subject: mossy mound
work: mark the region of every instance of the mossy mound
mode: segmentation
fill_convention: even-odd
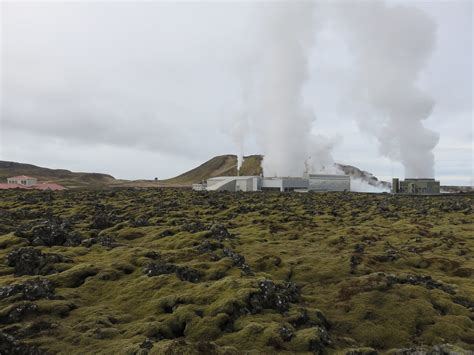
[[[0,353],[35,353],[204,354],[270,354],[277,353],[358,354],[430,352],[474,352],[474,240],[473,195],[402,196],[343,193],[302,194],[294,193],[212,193],[173,189],[119,189],[106,191],[65,191],[60,193],[29,191],[0,191],[0,341]]]

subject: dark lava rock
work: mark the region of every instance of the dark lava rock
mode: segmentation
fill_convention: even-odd
[[[164,263],[150,263],[144,266],[143,272],[149,277],[175,273],[177,277],[183,281],[187,281],[195,283],[200,281],[202,277],[202,273],[200,271],[184,266],[180,266],[172,264]]]
[[[17,305],[8,310],[3,316],[0,316],[0,324],[7,324],[20,322],[25,317],[38,314],[38,306],[35,304],[26,302]]]
[[[469,309],[473,311],[474,311],[474,301],[470,300],[466,298],[460,297],[455,297],[453,300],[453,302]]]
[[[287,282],[281,285],[276,284],[269,280],[263,280],[258,283],[259,291],[250,296],[249,301],[250,309],[251,313],[257,313],[265,309],[273,309],[282,313],[287,311],[289,308],[291,303],[297,302],[300,297],[300,292],[297,286],[291,282]]]
[[[387,248],[389,249],[386,249],[384,254],[382,255],[377,255],[372,257],[373,259],[374,260],[380,262],[390,262],[399,259],[399,252],[392,248]]]
[[[220,241],[231,238],[232,237],[226,227],[221,224],[213,224],[210,229],[209,232],[211,237]]]
[[[10,335],[0,332],[0,355],[40,355],[45,354],[36,347],[24,344]]]
[[[396,349],[392,350],[390,354],[397,355],[411,355],[415,354],[426,355],[443,355],[466,354],[470,354],[473,352],[463,351],[461,353],[459,348],[455,349],[451,344],[443,344],[439,345],[435,345],[431,347],[425,346],[420,346],[408,348]]]
[[[187,281],[195,283],[200,281],[202,277],[202,274],[197,270],[187,267],[178,267],[175,272],[178,277],[183,281]]]
[[[21,329],[17,330],[15,333],[16,336],[20,338],[35,336],[44,331],[49,331],[57,327],[57,324],[51,323],[48,322],[43,320],[38,320],[40,321],[34,321],[25,326],[26,325],[22,325]]]
[[[147,217],[143,216],[139,217],[138,217],[130,222],[130,225],[133,227],[143,227],[148,226],[150,225],[149,220]]]
[[[164,237],[173,236],[175,233],[171,230],[167,229],[163,231],[159,234],[160,237]]]
[[[355,248],[354,249],[355,253],[363,253],[365,249],[365,246],[362,244],[356,244]]]
[[[52,217],[35,226],[30,231],[26,231],[29,226],[22,226],[14,233],[20,237],[27,238],[30,243],[35,246],[43,245],[46,246],[62,245],[71,246],[76,246],[80,244],[82,239],[80,235],[72,231],[69,221],[65,221],[57,217]]]
[[[451,294],[456,294],[452,286],[444,284],[435,280],[434,281],[431,276],[409,275],[405,277],[398,277],[394,275],[387,275],[387,282],[388,286],[396,284],[403,284],[418,285],[423,286],[429,289],[440,289],[445,292]]]
[[[143,349],[148,349],[148,350],[152,348],[153,347],[153,343],[148,337],[144,342],[140,344],[140,348]]]
[[[36,300],[44,298],[50,299],[54,298],[54,287],[52,282],[46,279],[41,279],[37,279],[29,280],[23,283],[19,284],[11,285],[0,287],[0,299],[10,297],[16,295],[20,295],[20,298],[26,300]]]
[[[15,271],[14,270],[16,276],[25,275],[45,275],[53,273],[56,271],[52,264],[67,261],[62,255],[56,254],[45,254],[38,250],[32,247],[22,247],[9,253],[6,258],[6,264],[9,266],[14,267]]]
[[[98,236],[100,237],[95,237],[82,240],[82,245],[88,247],[90,247],[95,244],[100,244],[100,245],[110,249],[114,248],[118,245],[117,244],[116,240],[112,237],[108,236]]]
[[[294,335],[292,331],[289,327],[285,326],[282,326],[279,330],[280,337],[286,342],[291,340]]]
[[[199,232],[204,231],[207,229],[205,225],[199,221],[194,221],[196,222],[188,222],[184,223],[181,227],[181,231],[189,232],[191,233],[195,233]]]
[[[371,348],[354,348],[356,349],[351,349],[347,351],[346,351],[345,355],[378,355],[378,353],[375,349]]]
[[[115,213],[106,210],[105,206],[101,205],[97,205],[95,211],[92,221],[91,226],[92,229],[97,229],[102,230],[113,226],[119,222],[119,220],[118,215],[117,217]]]
[[[223,248],[223,244],[219,242],[212,242],[208,240],[204,240],[201,244],[196,247],[197,251],[201,253],[213,252],[214,251],[218,249],[222,249]]]
[[[361,264],[361,263],[363,259],[362,255],[359,254],[355,254],[351,256],[350,261],[350,270],[351,274],[355,273],[356,270],[358,265]]]
[[[240,267],[245,264],[245,257],[233,251],[232,249],[228,248],[223,248],[223,251],[224,255],[232,259],[233,264],[234,266],[238,266]]]
[[[245,261],[245,257],[233,251],[232,249],[228,248],[223,248],[222,250],[224,255],[232,259],[233,265],[238,267],[241,268],[243,273],[248,275],[252,273],[250,268],[248,264]]]

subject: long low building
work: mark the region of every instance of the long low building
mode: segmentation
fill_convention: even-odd
[[[200,191],[206,190],[209,191],[226,191],[235,192],[242,191],[246,192],[253,191],[279,191],[283,192],[288,191],[350,191],[350,177],[345,175],[329,175],[311,175],[302,178],[298,177],[272,177],[250,176],[226,176],[209,178],[206,183],[193,185],[193,190]]]
[[[407,178],[403,181],[401,181],[397,178],[393,178],[392,183],[392,193],[397,194],[440,194],[440,182],[435,180],[434,178]]]

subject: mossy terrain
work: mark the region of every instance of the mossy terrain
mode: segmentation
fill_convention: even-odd
[[[213,193],[176,189],[119,189],[98,191],[73,190],[60,192],[0,191],[0,353],[13,354],[67,353],[72,354],[271,354],[275,353],[360,354],[392,353],[407,354],[417,351],[470,353],[474,348],[474,240],[473,195],[401,196],[346,193]]]

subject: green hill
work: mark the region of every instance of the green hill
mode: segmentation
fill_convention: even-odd
[[[251,155],[249,156],[244,156],[243,159],[242,166],[240,167],[239,174],[242,176],[250,176],[259,175],[263,174],[262,163],[263,159],[263,155]]]
[[[116,181],[114,177],[110,175],[98,173],[94,173],[72,172],[68,170],[60,169],[52,169],[40,167],[34,165],[7,161],[0,161],[0,183],[6,183],[8,177],[23,175],[31,176],[36,178],[42,182],[54,182],[69,187],[96,187],[106,186],[115,182]]]
[[[237,155],[222,155],[215,157],[195,168],[191,170],[173,178],[160,181],[163,182],[173,184],[187,184],[198,183],[211,177],[222,176],[233,176],[237,175]]]
[[[237,155],[221,155],[213,158],[193,169],[173,178],[160,181],[164,183],[188,185],[194,183],[198,183],[209,178],[220,176],[237,176]],[[261,165],[263,159],[263,155],[252,155],[248,156],[245,156],[241,167],[240,168],[239,175],[260,175],[263,171]]]

